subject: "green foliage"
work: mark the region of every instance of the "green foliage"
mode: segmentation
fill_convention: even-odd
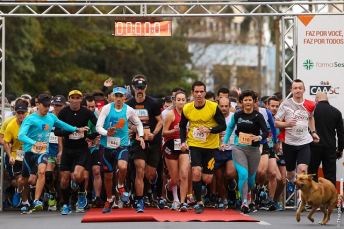
[[[185,67],[190,61],[191,55],[188,51],[185,41],[174,38],[122,38],[112,36],[113,30],[113,19],[105,18],[7,18],[6,23],[6,94],[12,94],[19,95],[25,92],[32,94],[44,91],[49,91],[53,94],[61,94],[66,95],[71,87],[79,87],[82,91],[87,92],[100,89],[107,78],[111,77],[115,84],[130,84],[133,75],[141,73],[148,77],[148,94],[158,93],[169,95],[173,87],[178,86],[191,90],[191,85],[185,81],[197,77]]]

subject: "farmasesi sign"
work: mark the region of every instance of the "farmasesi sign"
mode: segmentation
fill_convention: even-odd
[[[317,92],[323,92],[327,93],[331,105],[339,109],[344,116],[344,104],[343,100],[344,94],[344,22],[344,16],[320,16],[308,15],[306,16],[299,16],[297,20],[297,78],[298,78],[304,81],[306,90],[304,94],[304,98],[314,101]],[[337,181],[344,177],[344,172],[343,159],[337,162]]]

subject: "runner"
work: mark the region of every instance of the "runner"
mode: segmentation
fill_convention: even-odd
[[[5,143],[4,148],[7,155],[6,160],[7,170],[12,180],[16,181],[15,182],[16,191],[13,197],[13,206],[18,207],[21,202],[21,197],[23,189],[23,186],[21,186],[19,181],[21,178],[22,163],[24,158],[23,144],[24,143],[18,140],[18,135],[20,127],[23,121],[27,115],[28,110],[27,103],[17,103],[15,106],[15,119],[10,122],[7,127],[5,132],[4,139]],[[30,191],[29,184],[27,184],[25,188],[25,192],[23,194],[24,199],[27,199]]]
[[[279,147],[275,152],[276,161],[277,165],[276,173],[277,185],[274,198],[275,202],[276,210],[281,211],[282,209],[282,194],[286,184],[286,172],[285,163],[282,150],[282,147]],[[267,108],[271,113],[274,119],[276,119],[274,117],[276,114],[280,105],[279,99],[275,96],[271,96],[267,101]],[[277,141],[280,146],[280,141],[277,137]],[[277,130],[277,134],[280,132],[278,128]]]
[[[180,147],[179,123],[181,118],[181,114],[184,106],[186,102],[186,94],[183,92],[177,92],[174,97],[175,108],[169,111],[165,119],[163,128],[164,144],[163,151],[165,158],[169,174],[171,179],[169,181],[165,186],[166,192],[166,197],[170,202],[174,201],[173,202],[174,209],[183,212],[187,211],[187,205],[185,201],[187,195],[188,187],[188,175],[190,166],[189,153],[188,151],[181,152]],[[181,200],[179,201],[177,190],[177,185],[180,180],[180,196]]]
[[[255,195],[259,205],[265,205],[262,207],[266,210],[274,211],[276,208],[273,200],[277,183],[276,178],[276,171],[277,167],[276,164],[276,160],[274,150],[279,148],[277,141],[277,131],[275,125],[274,120],[270,111],[266,109],[259,106],[260,101],[259,96],[256,92],[257,99],[254,105],[254,109],[262,114],[268,127],[270,140],[265,139],[260,142],[261,148],[261,156],[258,168],[257,170],[256,179],[259,185],[256,190],[251,191],[256,191]],[[265,192],[264,185],[267,180],[268,177],[268,183],[269,197],[265,199]],[[251,210],[255,211],[256,207],[254,201],[250,205]],[[252,198],[255,196],[251,194]]]
[[[180,127],[181,147],[181,151],[185,152],[186,150],[190,150],[191,162],[193,178],[193,189],[198,204],[195,207],[195,213],[200,214],[204,212],[204,205],[201,198],[202,192],[202,186],[201,179],[208,185],[212,180],[215,161],[214,162],[215,151],[219,146],[219,133],[226,129],[225,119],[221,111],[218,107],[218,104],[205,99],[206,91],[206,87],[204,83],[200,81],[195,81],[192,86],[192,94],[195,100],[190,103],[185,105],[181,116]],[[187,121],[190,125],[190,129],[186,143],[186,131]]]
[[[93,175],[93,186],[95,197],[92,206],[96,208],[101,208],[104,204],[100,197],[101,193],[102,185],[101,171],[100,169],[101,165],[100,154],[99,144],[101,135],[97,134],[96,127],[89,119],[88,123],[88,127],[91,129],[87,133],[90,138],[86,138],[86,140],[91,146],[88,152],[89,154],[87,158],[87,167],[85,171],[85,188],[87,191],[89,180],[89,174],[92,173]],[[86,104],[86,108],[94,113],[98,119],[98,111],[100,114],[100,110],[96,110],[97,106],[96,104],[95,97],[91,95],[86,95],[83,100]]]
[[[22,179],[20,179],[21,185],[25,187],[28,181],[32,169],[34,165],[38,166],[38,177],[36,185],[34,205],[34,210],[43,210],[43,203],[39,201],[45,181],[45,172],[48,161],[48,156],[49,150],[48,145],[51,130],[53,126],[61,128],[67,131],[73,132],[78,131],[79,135],[88,129],[84,128],[79,128],[73,127],[61,121],[54,115],[48,112],[50,107],[51,101],[50,97],[45,94],[41,94],[38,98],[38,111],[28,116],[23,122],[19,131],[18,139],[24,143],[23,148],[25,153],[24,158],[24,162],[22,168]],[[30,206],[28,200],[23,198],[23,204],[22,213],[27,214],[31,213]]]
[[[87,161],[88,144],[86,141],[87,133],[73,133],[67,130],[56,128],[54,135],[64,137],[63,150],[61,158],[60,173],[61,180],[60,185],[64,201],[63,209],[61,213],[63,215],[68,215],[71,211],[69,204],[70,191],[68,189],[71,173],[73,173],[72,180],[79,184],[78,201],[77,212],[82,212],[87,203],[86,197],[84,173]],[[84,107],[79,106],[82,100],[82,94],[78,89],[74,89],[69,92],[68,99],[71,105],[61,110],[58,116],[60,120],[75,126],[84,130],[90,130],[87,126],[89,119],[96,126],[97,119],[93,112]]]
[[[56,191],[54,187],[54,176],[55,174],[56,180],[59,180],[59,171],[54,174],[54,172],[56,165],[59,167],[60,165],[60,160],[62,152],[62,142],[63,138],[55,136],[54,132],[56,127],[53,127],[50,134],[49,145],[48,164],[46,169],[45,178],[45,184],[48,186],[49,190],[48,211],[56,211]],[[52,101],[52,105],[54,109],[52,113],[57,117],[59,113],[65,106],[66,99],[61,95],[56,95]],[[60,197],[60,202],[63,202],[63,197]],[[62,194],[59,187],[59,194]]]
[[[226,183],[225,176],[226,176],[228,180],[228,185],[231,191],[235,190],[236,184],[235,180],[237,174],[232,158],[232,152],[234,141],[234,135],[232,134],[229,142],[226,146],[223,152],[218,149],[216,150],[214,160],[215,158],[214,172],[216,183],[217,190],[219,197],[217,207],[220,210],[225,210],[228,205],[228,201],[226,196],[225,187]],[[225,97],[219,97],[219,107],[221,111],[225,118],[226,124],[228,125],[234,113],[230,112],[230,107],[231,109],[229,98]],[[225,130],[219,134],[220,138],[221,145],[225,136]],[[231,208],[235,203],[235,198],[232,197]]]
[[[247,214],[250,210],[247,204],[248,196],[248,189],[253,188],[255,181],[255,177],[260,159],[260,153],[259,149],[260,141],[268,137],[268,131],[266,123],[263,116],[258,111],[254,110],[253,105],[257,98],[253,91],[249,90],[244,90],[239,98],[239,102],[243,105],[243,110],[235,113],[228,125],[223,143],[220,149],[224,150],[233,131],[236,125],[234,147],[232,153],[233,161],[239,177],[238,186],[242,201],[241,211]]]
[[[303,96],[305,89],[303,81],[299,79],[293,81],[291,90],[293,97],[284,101],[280,106],[275,116],[275,126],[281,129],[281,133],[277,137],[282,141],[283,155],[285,159],[288,180],[294,183],[296,179],[295,172],[296,164],[297,164],[297,173],[305,172],[307,175],[308,166],[310,159],[310,147],[309,143],[313,141],[316,143],[320,140],[315,130],[315,126],[313,114],[315,107],[315,103],[312,101],[304,99]],[[308,131],[310,128],[311,134]]]
[[[146,95],[147,85],[145,75],[134,75],[132,82],[132,87],[135,93],[135,97],[129,100],[126,104],[133,108],[140,119],[142,121],[145,134],[145,143],[147,147],[143,150],[140,141],[134,140],[131,148],[132,158],[134,162],[136,170],[135,185],[136,194],[135,198],[136,208],[136,212],[144,212],[143,196],[144,182],[144,175],[151,184],[155,184],[157,180],[158,175],[156,171],[158,165],[161,157],[161,129],[163,124],[161,114],[160,107],[157,101],[153,98]]]
[[[97,131],[102,135],[101,138],[100,143],[104,148],[104,153],[103,157],[104,159],[105,185],[107,197],[107,201],[102,211],[104,213],[111,213],[113,202],[112,196],[113,178],[113,172],[116,168],[113,168],[114,162],[117,161],[117,165],[119,169],[119,173],[118,184],[116,188],[119,193],[121,201],[125,203],[129,201],[129,194],[125,189],[124,182],[127,174],[127,170],[129,155],[128,149],[129,143],[129,136],[128,121],[132,122],[136,127],[138,132],[139,137],[137,139],[140,143],[141,149],[145,149],[143,126],[141,121],[133,109],[124,103],[126,91],[123,85],[117,85],[113,90],[112,98],[113,102],[103,107],[97,123]]]

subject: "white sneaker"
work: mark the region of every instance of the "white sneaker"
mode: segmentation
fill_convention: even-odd
[[[171,208],[171,210],[175,210],[178,211],[179,209],[179,207],[181,203],[178,201],[173,201]]]
[[[123,208],[124,206],[123,207],[123,203],[119,198],[118,202],[117,206],[118,204],[118,208]]]
[[[112,196],[112,201],[113,199],[112,204],[113,202],[112,209],[118,209],[119,207],[116,202],[116,197],[114,196]]]
[[[56,205],[54,206],[50,206],[48,207],[48,211],[56,211],[57,209]]]

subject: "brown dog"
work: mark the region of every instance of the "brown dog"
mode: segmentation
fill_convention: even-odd
[[[301,210],[305,208],[306,202],[309,206],[313,206],[311,210],[307,217],[311,222],[315,222],[312,216],[316,209],[320,207],[321,210],[324,214],[324,218],[318,223],[324,225],[330,220],[330,216],[333,210],[337,203],[338,197],[337,191],[335,187],[331,182],[326,179],[322,178],[318,178],[320,184],[313,181],[314,174],[307,175],[303,172],[297,176],[296,183],[297,188],[301,190],[301,203],[296,213],[296,219],[298,223],[300,220],[300,216]]]

